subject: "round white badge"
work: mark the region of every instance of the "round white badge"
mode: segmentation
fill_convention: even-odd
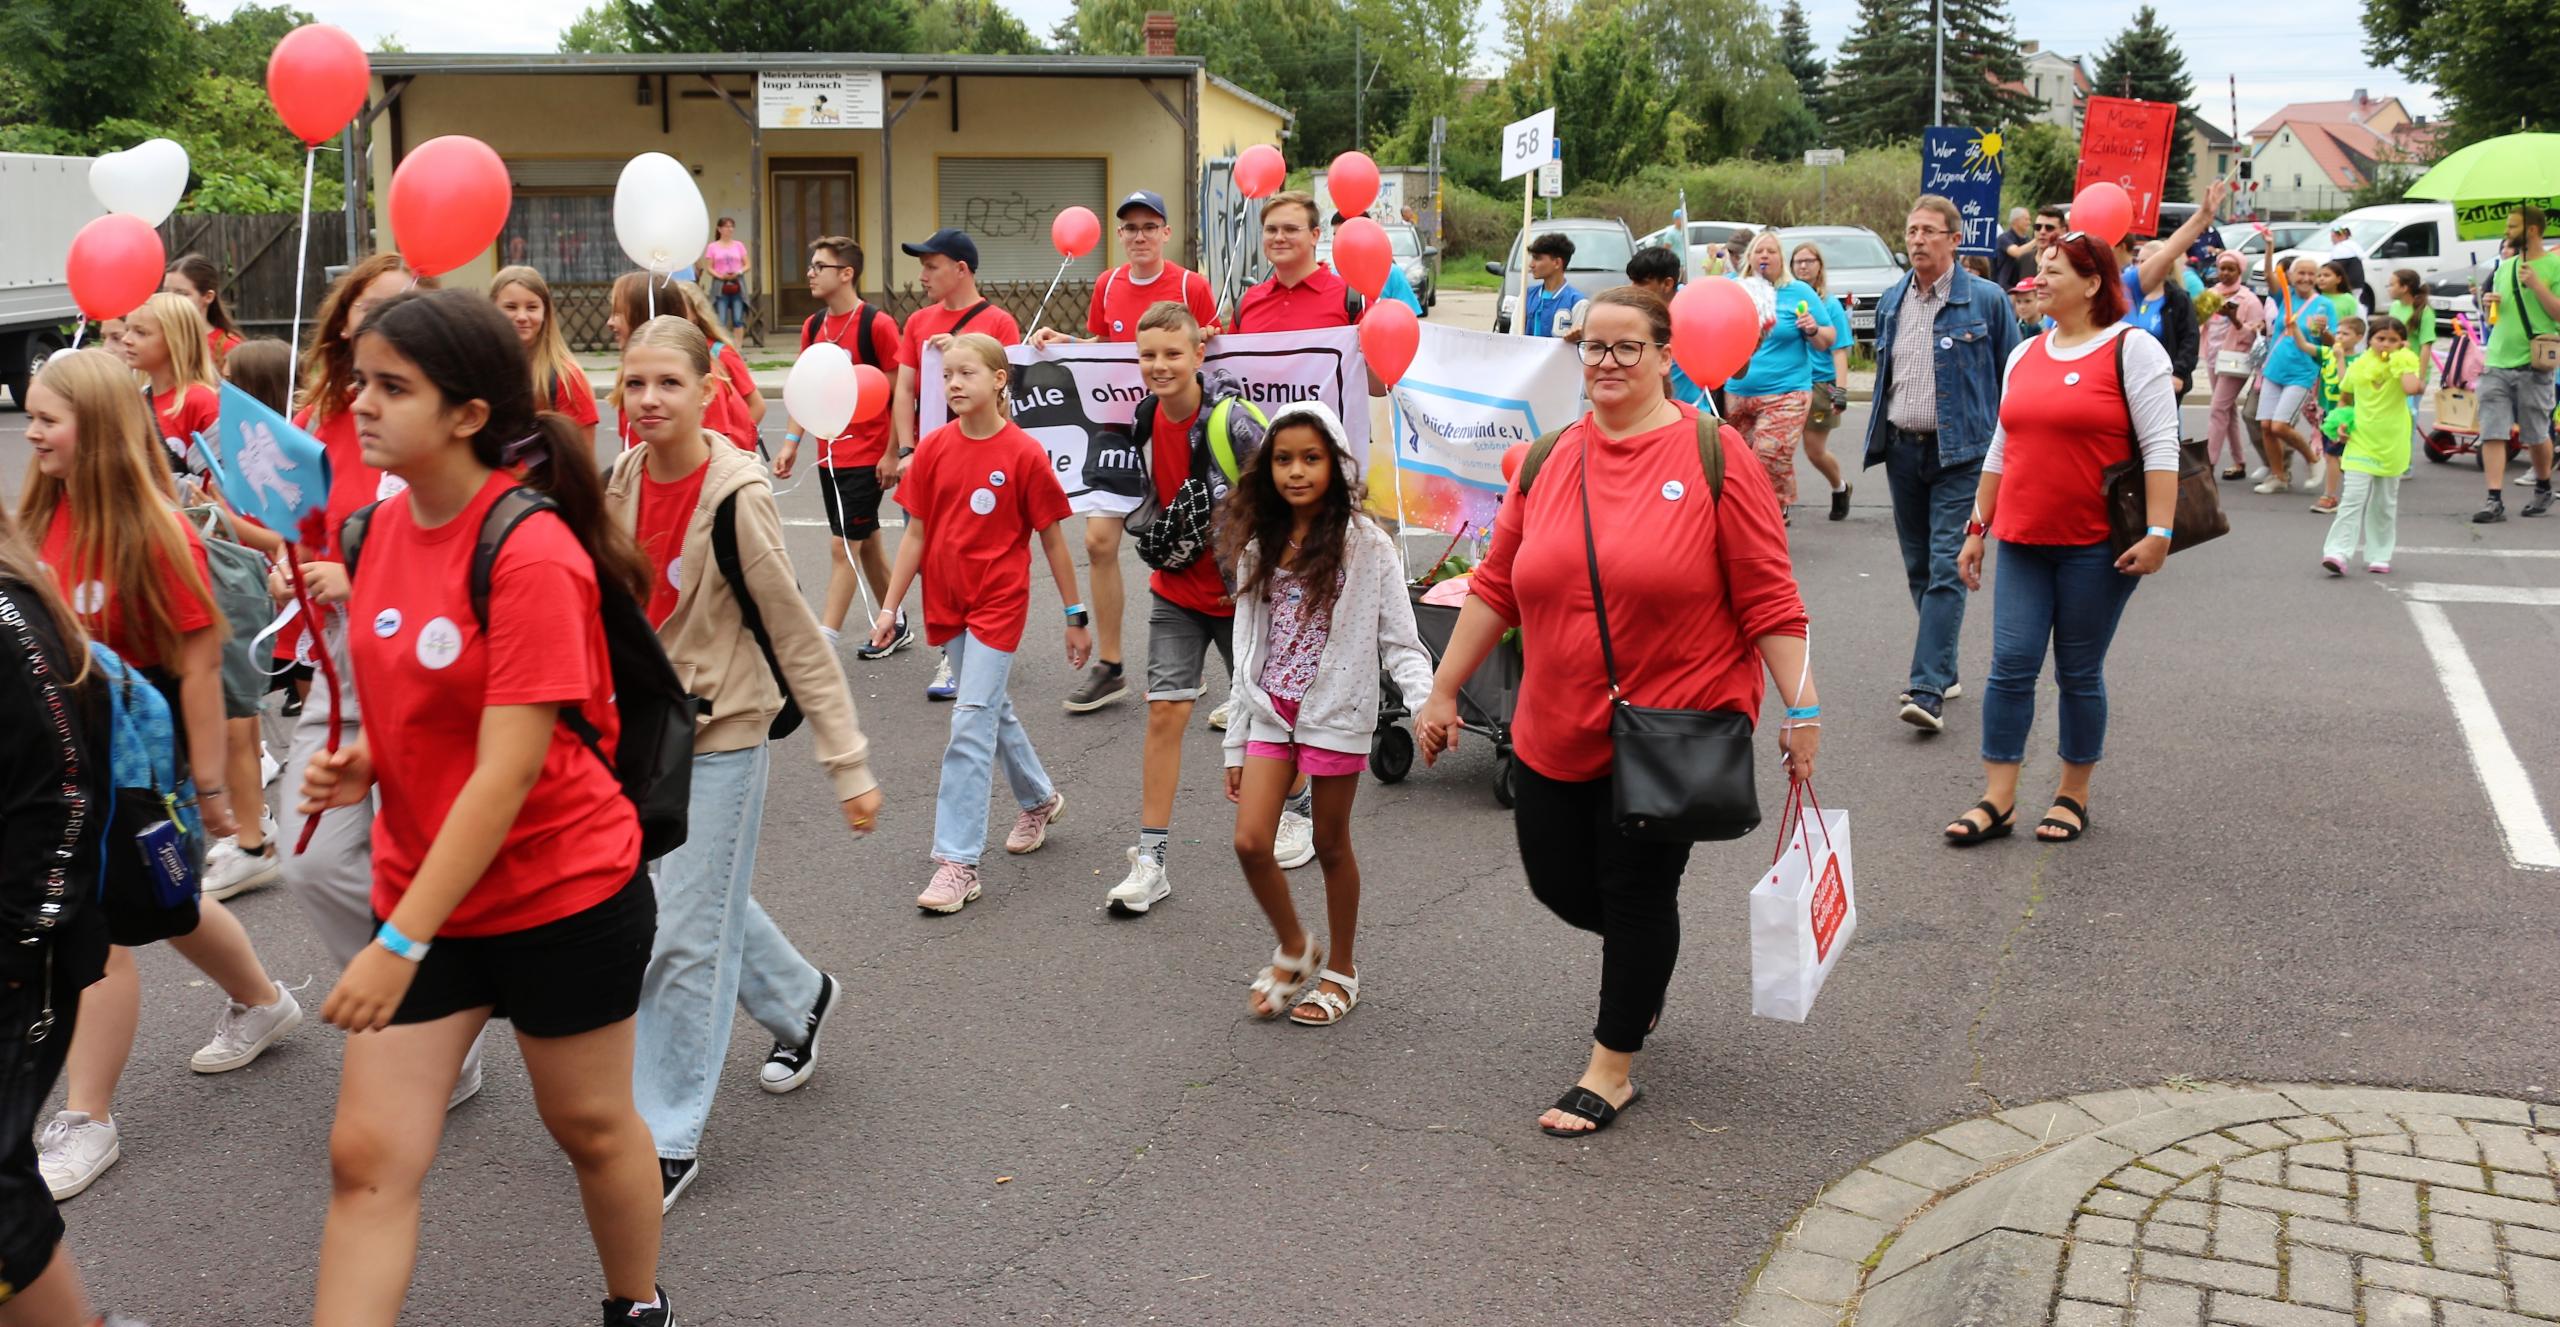
[[[670,588],[680,590],[681,556],[670,560],[666,567],[665,578]]]
[[[450,618],[436,617],[423,626],[417,638],[416,656],[421,665],[431,670],[441,670],[450,666],[458,659],[462,644],[459,629]]]
[[[386,500],[407,490],[408,482],[394,474],[384,473],[379,478],[377,485],[376,500]]]
[[[401,613],[397,608],[386,608],[378,613],[373,621],[373,629],[377,637],[387,639],[398,634],[404,620]]]
[[[988,482],[992,487],[1001,488],[1007,483],[1006,475],[1000,470],[990,472]]]
[[[1941,337],[1940,349],[1951,349],[1954,343],[1953,337]]]
[[[72,605],[76,612],[84,616],[92,616],[102,612],[107,596],[106,588],[102,580],[89,580],[76,587],[72,595]]]
[[[2066,386],[2071,386],[2076,385],[2080,380],[2080,374],[2075,371],[2066,373],[2063,381]]]
[[[996,495],[986,487],[974,490],[969,500],[969,506],[974,513],[983,516],[991,514],[996,506]]]
[[[1672,480],[1664,483],[1660,491],[1663,499],[1667,501],[1679,501],[1685,496],[1685,486],[1679,480]]]

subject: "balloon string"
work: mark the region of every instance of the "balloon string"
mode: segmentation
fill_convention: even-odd
[[[304,300],[308,253],[308,224],[313,186],[313,169],[316,158],[316,147],[307,147],[302,196],[297,261],[295,269],[295,295],[291,318],[291,338],[289,344],[295,352],[288,356],[288,388],[285,398],[288,411],[292,409],[300,359],[299,322]]]
[[[79,348],[88,326],[88,320],[85,316],[75,325],[75,332],[68,349],[75,350]]]
[[[1075,260],[1072,255],[1063,258],[1059,269],[1035,314],[1033,328],[1034,332],[1041,327],[1047,304],[1062,280],[1067,268]]]

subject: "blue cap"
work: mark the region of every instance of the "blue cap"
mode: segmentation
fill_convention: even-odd
[[[1146,190],[1136,190],[1126,197],[1115,210],[1115,218],[1124,219],[1129,209],[1141,207],[1153,212],[1160,218],[1170,218],[1163,196],[1155,192]]]
[[[935,231],[921,243],[902,243],[900,249],[909,256],[921,257],[931,254],[940,255],[967,265],[973,274],[978,271],[980,264],[979,251],[973,239],[965,232],[956,228],[944,228]]]

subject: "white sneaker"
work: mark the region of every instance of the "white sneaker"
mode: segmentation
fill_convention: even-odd
[[[201,892],[206,899],[222,901],[280,880],[280,857],[271,836],[258,853],[252,854],[239,848],[235,838],[219,839],[206,854]]]
[[[2272,476],[2254,486],[2252,492],[2263,495],[2270,495],[2286,491],[2287,485]]]
[[[279,999],[271,1005],[253,1007],[229,1000],[218,1018],[212,1039],[190,1059],[190,1068],[199,1073],[220,1073],[242,1068],[254,1062],[272,1045],[299,1026],[303,1012],[292,992],[278,985]]]
[[[282,768],[281,764],[271,753],[266,750],[262,741],[260,752],[261,776],[261,788],[270,788],[274,786]]]
[[[80,1194],[120,1158],[120,1137],[114,1119],[96,1120],[84,1112],[62,1111],[45,1124],[38,1136],[39,1169],[54,1199],[59,1202]]]
[[[1126,877],[1110,891],[1107,897],[1107,909],[1115,914],[1133,916],[1144,915],[1155,905],[1169,896],[1170,890],[1167,872],[1152,856],[1133,846],[1126,853],[1131,866]]]
[[[1279,818],[1274,843],[1274,854],[1280,867],[1284,869],[1295,869],[1313,861],[1316,855],[1313,839],[1313,826],[1309,817],[1284,809]]]
[[[1229,726],[1231,719],[1230,703],[1223,702],[1210,712],[1207,722],[1211,729],[1225,731]]]
[[[2311,466],[2296,484],[2300,492],[2318,492],[2323,489],[2325,465]]]
[[[479,1094],[484,1087],[484,1076],[481,1067],[474,1065],[467,1074],[460,1078],[449,1096],[447,1108],[449,1112]]]
[[[2270,468],[2262,464],[2253,468],[2248,474],[2248,478],[2253,481],[2264,481],[2271,473]]]

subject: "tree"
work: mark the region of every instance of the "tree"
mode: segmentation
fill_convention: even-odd
[[[1806,110],[1818,118],[1822,114],[1825,98],[1824,79],[1828,66],[1819,56],[1800,0],[1786,0],[1779,27],[1782,62],[1797,84],[1800,98]]]
[[[922,52],[985,55],[1046,54],[1047,48],[1013,13],[996,0],[925,0],[916,20],[916,49]]]
[[[915,50],[917,10],[914,0],[757,0],[753,3],[736,3],[732,0],[616,0],[623,10],[636,50],[662,52],[830,52],[903,53]]]
[[[2042,104],[2024,90],[2024,58],[2003,0],[1938,0],[1944,32],[1945,123],[1989,130],[2023,122],[2042,109]]]
[[[1607,13],[1623,14],[1631,31],[1644,35],[1638,50],[1649,53],[1669,92],[1668,103],[1675,116],[1669,144],[1677,161],[1703,161],[1765,150],[1789,156],[1812,143],[1795,141],[1808,127],[1800,120],[1788,127],[1802,100],[1786,64],[1782,42],[1758,0],[1584,0],[1575,15],[1576,26],[1586,28]]]
[[[2449,128],[2436,147],[2445,151],[2487,138],[2512,132],[2560,128],[2560,105],[2553,101],[2546,50],[2551,16],[2546,0],[2365,0],[2363,19],[2367,56],[2437,88]]]
[[[624,6],[617,0],[604,0],[583,10],[559,35],[558,48],[560,52],[594,54],[627,52],[633,49],[633,36]]]
[[[2091,79],[2094,93],[2175,105],[2178,109],[2162,197],[2173,199],[2191,198],[2194,162],[2192,135],[2201,118],[2191,100],[2194,89],[2184,59],[2171,32],[2160,24],[2153,6],[2144,3],[2130,22],[2101,52]]]
[[[2080,151],[2071,132],[2050,123],[2034,122],[2011,126],[2004,134],[2003,155],[2005,204],[2012,207],[2024,206],[2032,210],[2047,204],[2068,203],[2075,191]]]
[[[313,15],[284,4],[268,5],[251,3],[241,5],[219,20],[196,18],[196,66],[208,72],[262,86],[269,57],[277,44],[294,29],[315,21]]]
[[[62,131],[83,132],[112,117],[148,115],[161,107],[186,81],[192,35],[185,13],[176,0],[7,0],[0,4],[0,56],[24,79],[43,122]]]
[[[1573,180],[1615,182],[1666,158],[1672,89],[1646,54],[1659,33],[1640,30],[1625,12],[1612,11],[1593,25],[1581,27],[1573,43],[1553,50],[1543,96],[1525,99],[1554,106],[1566,175]],[[1535,112],[1539,105],[1516,104],[1520,116]]]
[[[1842,140],[1866,144],[1917,137],[1930,121],[1932,52],[1925,5],[1906,0],[1858,0],[1856,24],[1841,46],[1840,57],[1832,71],[1837,85],[1850,93],[1830,101],[1832,127]]]

